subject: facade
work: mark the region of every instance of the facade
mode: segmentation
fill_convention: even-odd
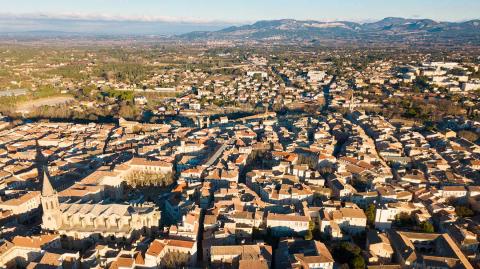
[[[442,190],[443,196],[444,198],[448,198],[452,197],[457,198],[466,198],[467,194],[467,189],[463,186],[444,186]]]
[[[291,215],[277,214],[272,213],[267,215],[267,227],[271,228],[274,234],[279,235],[293,235],[296,233],[305,233],[309,228],[310,217],[306,216]]]
[[[19,197],[15,199],[11,199],[0,203],[0,211],[11,211],[14,216],[21,222],[25,221],[31,218],[35,214],[36,214],[40,205],[40,192],[36,191],[32,191]]]
[[[358,234],[365,231],[367,223],[367,218],[363,210],[359,208],[339,208],[341,209],[329,210],[324,210],[321,212],[320,227],[320,231],[327,234],[333,238],[343,238],[343,232],[352,235]]]

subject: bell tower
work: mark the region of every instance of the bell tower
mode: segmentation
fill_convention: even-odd
[[[49,178],[47,174],[48,168],[44,166],[43,173],[43,183],[41,196],[41,200],[43,212],[42,221],[42,227],[47,230],[57,230],[61,225],[61,220],[62,222],[59,201],[57,192],[53,188],[50,182]]]

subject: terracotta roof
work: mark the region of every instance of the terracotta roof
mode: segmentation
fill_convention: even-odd
[[[266,260],[240,260],[239,263],[239,269],[254,269],[252,268],[259,269],[267,269],[269,268],[268,264]]]
[[[144,265],[145,263],[144,257],[143,256],[141,252],[136,252],[134,255],[135,260],[135,264],[138,265]]]
[[[118,257],[117,262],[117,266],[120,267],[124,267],[131,268],[133,266],[134,262],[133,258],[129,257]]]
[[[60,237],[58,236],[60,235],[39,235],[41,236],[25,237],[21,236],[17,236],[13,238],[12,243],[16,246],[20,247],[33,248],[40,248],[44,245]]]
[[[75,184],[69,188],[62,191],[59,194],[60,197],[82,197],[88,195],[88,194],[97,193],[103,190],[102,186],[95,185],[93,186],[89,185],[85,185]]]
[[[162,251],[164,249],[165,245],[158,240],[154,240],[150,245],[148,249],[147,250],[146,254],[154,256],[158,256]]]
[[[40,264],[56,266],[60,266],[61,264],[61,255],[56,253],[46,252],[42,258],[40,262]]]
[[[168,246],[176,247],[181,248],[192,249],[195,244],[195,242],[193,241],[181,240],[172,239],[168,240]]]
[[[6,206],[17,206],[25,203],[40,196],[40,192],[38,191],[32,191],[18,198],[5,201],[0,204],[2,204]]]
[[[154,166],[167,167],[171,167],[172,165],[172,164],[162,161],[151,161],[146,159],[140,158],[133,158],[130,163],[131,165],[146,166]]]
[[[444,186],[443,189],[443,191],[466,191],[465,187],[463,186]]]

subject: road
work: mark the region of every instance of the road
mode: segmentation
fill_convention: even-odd
[[[204,166],[209,167],[214,164],[216,160],[220,157],[223,152],[227,147],[228,146],[228,142],[224,142],[216,151],[207,161],[208,162],[205,162]]]

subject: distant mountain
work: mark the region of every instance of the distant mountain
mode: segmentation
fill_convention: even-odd
[[[304,41],[319,42],[328,40],[331,41],[362,41],[370,43],[375,42],[390,42],[394,41],[405,42],[438,42],[442,43],[463,42],[480,44],[480,20],[475,20],[457,23],[451,22],[439,22],[427,19],[414,19],[394,18],[390,17],[376,22],[363,24],[345,21],[327,22],[314,21],[312,20],[304,21],[289,19],[265,21],[260,21],[253,24],[235,27],[230,27],[217,31],[194,32],[178,36],[183,39],[202,40],[246,40],[269,41],[275,40],[288,42],[291,41]]]

